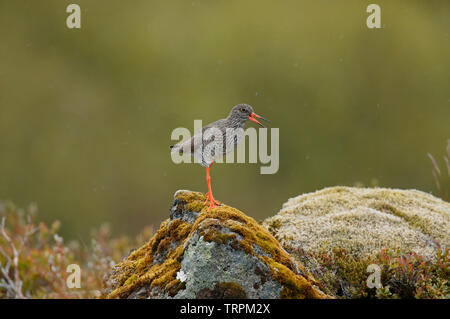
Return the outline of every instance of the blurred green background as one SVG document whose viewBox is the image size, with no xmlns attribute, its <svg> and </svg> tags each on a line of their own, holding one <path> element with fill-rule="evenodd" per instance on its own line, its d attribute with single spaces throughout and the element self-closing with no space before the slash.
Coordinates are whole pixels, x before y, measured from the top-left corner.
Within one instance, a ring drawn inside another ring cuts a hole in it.
<svg viewBox="0 0 450 319">
<path fill-rule="evenodd" d="M 109 221 L 114 232 L 133 234 L 149 224 L 157 225 L 168 216 L 173 194 L 177 189 L 207 190 L 204 169 L 198 165 L 174 165 L 168 149 L 172 129 L 182 126 L 192 129 L 194 118 L 207 123 L 226 116 L 233 105 L 244 102 L 252 105 L 256 112 L 272 120 L 272 127 L 280 127 L 280 169 L 276 175 L 259 175 L 260 164 L 216 164 L 211 170 L 214 196 L 258 219 L 274 215 L 289 197 L 333 185 L 376 184 L 380 186 L 416 189 L 436 193 L 427 152 L 433 153 L 440 164 L 450 132 L 450 1 L 376 1 L 381 7 L 382 30 L 366 28 L 366 6 L 374 1 L 241 1 L 111 1 L 56 1 L 0 0 L 0 198 L 12 200 L 21 206 L 35 201 L 44 220 L 61 219 L 63 234 L 71 238 L 85 238 L 93 227 Z M 66 27 L 66 5 L 78 3 L 82 10 L 82 29 L 73 31 Z"/>
</svg>

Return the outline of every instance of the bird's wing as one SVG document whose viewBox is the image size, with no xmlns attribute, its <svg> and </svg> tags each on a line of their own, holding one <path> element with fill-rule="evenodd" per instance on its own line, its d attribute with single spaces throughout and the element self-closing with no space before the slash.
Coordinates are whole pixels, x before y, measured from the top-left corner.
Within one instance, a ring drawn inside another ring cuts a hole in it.
<svg viewBox="0 0 450 319">
<path fill-rule="evenodd" d="M 195 135 L 194 133 L 194 136 L 191 138 L 183 142 L 170 146 L 171 150 L 171 153 L 177 153 L 177 151 L 180 155 L 184 153 L 191 154 L 195 153 L 195 145 L 197 148 L 200 143 L 201 143 L 200 139 L 201 135 L 199 134 Z"/>
<path fill-rule="evenodd" d="M 219 128 L 222 132 L 223 124 L 223 119 L 211 123 L 205 126 L 200 130 L 195 133 L 190 139 L 180 143 L 170 146 L 172 154 L 174 152 L 193 154 L 197 151 L 205 147 L 210 143 L 215 140 L 215 134 L 205 134 L 205 131 L 211 128 Z M 221 133 L 224 134 L 224 132 Z"/>
<path fill-rule="evenodd" d="M 206 132 L 206 131 L 213 128 L 216 129 L 220 130 L 220 132 L 223 136 L 225 133 L 225 128 L 224 123 L 225 121 L 226 120 L 222 119 L 211 123 L 207 125 L 202 128 L 203 140 L 203 146 L 205 147 L 210 143 L 214 141 L 216 137 L 214 131 L 208 132 L 210 133 Z"/>
</svg>

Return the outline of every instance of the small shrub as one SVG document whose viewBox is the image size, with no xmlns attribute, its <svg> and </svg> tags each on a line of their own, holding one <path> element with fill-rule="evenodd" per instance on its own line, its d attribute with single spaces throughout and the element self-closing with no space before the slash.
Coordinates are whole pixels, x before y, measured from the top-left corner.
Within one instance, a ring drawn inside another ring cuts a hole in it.
<svg viewBox="0 0 450 319">
<path fill-rule="evenodd" d="M 339 298 L 383 298 L 397 299 L 422 298 L 445 299 L 450 298 L 450 257 L 448 248 L 437 248 L 434 260 L 426 260 L 421 256 L 415 253 L 402 254 L 389 250 L 384 249 L 375 256 L 357 259 L 343 249 L 334 248 L 331 252 L 315 253 L 307 253 L 301 250 L 287 247 L 287 250 L 301 261 L 320 283 L 321 289 Z M 377 264 L 381 269 L 381 288 L 368 288 L 367 283 L 368 274 L 367 267 L 371 264 Z"/>
<path fill-rule="evenodd" d="M 89 298 L 98 297 L 102 288 L 102 277 L 134 247 L 139 246 L 151 236 L 152 231 L 149 227 L 133 240 L 124 236 L 117 238 L 112 238 L 108 226 L 102 226 L 97 230 L 93 231 L 91 243 L 86 247 L 75 241 L 65 244 L 63 238 L 58 235 L 60 224 L 57 220 L 50 225 L 36 221 L 36 207 L 30 206 L 26 211 L 16 208 L 12 203 L 0 203 L 0 298 Z M 81 288 L 68 288 L 66 282 L 70 274 L 66 271 L 69 264 L 78 264 L 81 269 Z"/>
</svg>

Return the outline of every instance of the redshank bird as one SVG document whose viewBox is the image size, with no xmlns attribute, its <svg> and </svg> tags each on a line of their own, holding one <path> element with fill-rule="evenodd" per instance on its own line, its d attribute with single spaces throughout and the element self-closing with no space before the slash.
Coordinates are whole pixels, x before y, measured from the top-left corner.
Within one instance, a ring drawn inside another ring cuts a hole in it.
<svg viewBox="0 0 450 319">
<path fill-rule="evenodd" d="M 212 193 L 211 184 L 210 169 L 212 164 L 216 159 L 233 150 L 237 145 L 244 135 L 243 129 L 246 121 L 250 120 L 264 127 L 256 118 L 270 122 L 263 117 L 254 113 L 253 108 L 247 104 L 239 104 L 234 106 L 226 118 L 218 120 L 207 125 L 193 135 L 191 139 L 185 141 L 169 147 L 172 153 L 177 152 L 180 154 L 189 154 L 195 158 L 197 162 L 206 168 L 206 176 L 208 187 L 207 199 L 204 204 L 210 203 L 208 211 L 220 204 L 214 198 Z"/>
</svg>

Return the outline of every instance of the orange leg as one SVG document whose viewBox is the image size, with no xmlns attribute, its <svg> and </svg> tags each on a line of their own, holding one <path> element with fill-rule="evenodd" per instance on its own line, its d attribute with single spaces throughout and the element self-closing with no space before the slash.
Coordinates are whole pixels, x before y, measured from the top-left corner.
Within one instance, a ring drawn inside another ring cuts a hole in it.
<svg viewBox="0 0 450 319">
<path fill-rule="evenodd" d="M 216 205 L 220 205 L 214 198 L 212 192 L 211 185 L 210 168 L 212 164 L 212 162 L 209 167 L 206 168 L 206 177 L 208 185 L 208 192 L 206 195 L 207 198 L 204 204 L 205 206 L 208 202 L 209 201 L 210 203 L 210 207 L 209 205 L 208 211 L 212 208 L 216 207 Z"/>
</svg>

